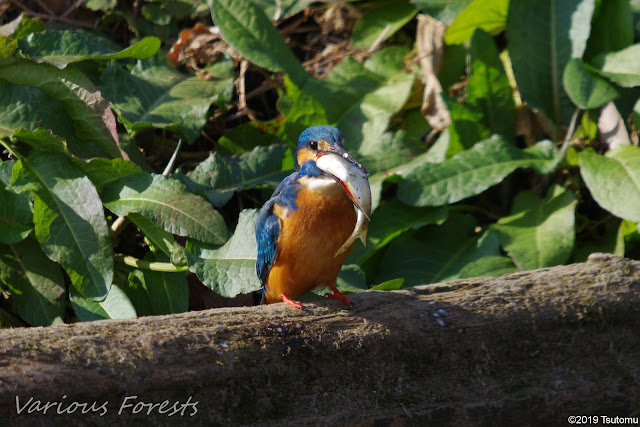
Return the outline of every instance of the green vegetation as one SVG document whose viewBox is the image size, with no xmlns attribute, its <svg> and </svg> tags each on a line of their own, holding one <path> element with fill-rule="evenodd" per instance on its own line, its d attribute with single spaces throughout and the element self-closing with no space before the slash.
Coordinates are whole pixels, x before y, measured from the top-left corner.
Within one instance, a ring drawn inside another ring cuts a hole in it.
<svg viewBox="0 0 640 427">
<path fill-rule="evenodd" d="M 343 132 L 347 149 L 369 169 L 374 206 L 366 247 L 358 244 L 347 260 L 337 286 L 342 290 L 389 289 L 461 278 L 494 275 L 585 260 L 591 252 L 606 252 L 640 257 L 640 151 L 636 127 L 640 125 L 640 11 L 637 2 L 622 0 L 513 1 L 367 0 L 330 4 L 291 0 L 246 0 L 121 2 L 93 0 L 70 4 L 68 12 L 22 10 L 14 4 L 0 9 L 0 237 L 0 325 L 49 325 L 62 322 L 181 312 L 189 308 L 188 276 L 194 273 L 203 284 L 225 298 L 260 289 L 254 270 L 256 250 L 253 230 L 258 208 L 293 167 L 293 153 L 299 132 L 314 124 L 333 124 Z M 214 22 L 215 31 L 193 24 Z"/>
</svg>

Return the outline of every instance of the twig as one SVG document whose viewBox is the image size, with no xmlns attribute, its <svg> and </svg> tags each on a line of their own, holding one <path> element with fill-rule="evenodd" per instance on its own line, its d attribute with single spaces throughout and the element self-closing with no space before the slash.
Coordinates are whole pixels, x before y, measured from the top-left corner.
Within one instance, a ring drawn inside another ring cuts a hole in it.
<svg viewBox="0 0 640 427">
<path fill-rule="evenodd" d="M 127 223 L 127 218 L 125 217 L 118 217 L 113 223 L 111 227 L 112 234 L 114 237 L 118 235 L 124 228 Z"/>
<path fill-rule="evenodd" d="M 182 139 L 179 139 L 177 146 L 173 153 L 162 174 L 164 176 L 168 176 L 173 170 L 178 153 L 182 145 Z"/>
<path fill-rule="evenodd" d="M 178 273 L 180 272 L 189 271 L 188 266 L 177 266 L 173 264 L 169 263 L 159 262 L 153 262 L 139 259 L 132 256 L 121 254 L 114 254 L 114 261 L 123 263 L 130 266 L 147 270 L 162 272 L 173 273 Z"/>
<path fill-rule="evenodd" d="M 67 17 L 83 4 L 84 4 L 86 0 L 78 0 L 61 15 L 63 17 Z"/>
<path fill-rule="evenodd" d="M 580 108 L 576 108 L 574 112 L 570 121 L 569 127 L 566 134 L 565 139 L 561 148 L 559 152 L 559 160 L 563 159 L 568 149 L 569 145 L 572 140 L 573 133 L 574 133 L 578 116 L 581 110 Z"/>
<path fill-rule="evenodd" d="M 391 24 L 387 24 L 387 25 L 372 44 L 367 50 L 370 54 L 376 51 L 379 47 L 379 46 L 385 39 L 392 29 L 393 28 Z"/>
</svg>

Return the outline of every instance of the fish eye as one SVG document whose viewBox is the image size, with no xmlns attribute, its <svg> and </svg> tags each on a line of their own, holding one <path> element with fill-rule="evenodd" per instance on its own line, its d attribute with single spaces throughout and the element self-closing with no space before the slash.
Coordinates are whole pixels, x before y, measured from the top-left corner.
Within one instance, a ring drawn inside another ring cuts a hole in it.
<svg viewBox="0 0 640 427">
<path fill-rule="evenodd" d="M 317 150 L 318 146 L 318 145 L 317 141 L 313 140 L 309 142 L 309 147 L 313 150 Z"/>
</svg>

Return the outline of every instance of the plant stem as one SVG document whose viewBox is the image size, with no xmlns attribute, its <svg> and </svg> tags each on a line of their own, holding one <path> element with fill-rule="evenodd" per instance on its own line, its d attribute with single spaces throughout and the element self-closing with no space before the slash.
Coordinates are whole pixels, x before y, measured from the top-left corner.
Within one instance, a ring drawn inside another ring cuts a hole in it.
<svg viewBox="0 0 640 427">
<path fill-rule="evenodd" d="M 121 254 L 114 254 L 114 260 L 125 264 L 130 266 L 147 270 L 162 272 L 174 273 L 188 271 L 188 266 L 176 266 L 171 263 L 157 262 L 153 262 L 139 259 L 132 256 Z"/>
</svg>

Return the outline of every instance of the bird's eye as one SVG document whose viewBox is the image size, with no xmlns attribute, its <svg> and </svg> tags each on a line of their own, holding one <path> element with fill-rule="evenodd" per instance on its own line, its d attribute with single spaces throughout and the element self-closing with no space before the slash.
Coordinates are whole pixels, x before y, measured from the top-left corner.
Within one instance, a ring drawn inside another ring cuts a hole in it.
<svg viewBox="0 0 640 427">
<path fill-rule="evenodd" d="M 312 150 L 317 150 L 318 146 L 318 145 L 317 141 L 312 141 L 314 140 L 310 141 L 309 145 Z"/>
</svg>

